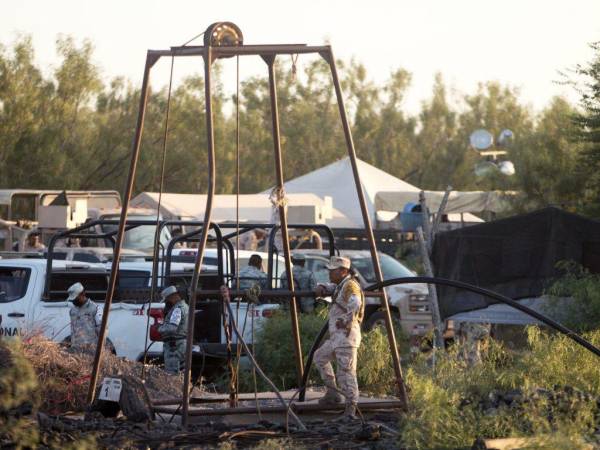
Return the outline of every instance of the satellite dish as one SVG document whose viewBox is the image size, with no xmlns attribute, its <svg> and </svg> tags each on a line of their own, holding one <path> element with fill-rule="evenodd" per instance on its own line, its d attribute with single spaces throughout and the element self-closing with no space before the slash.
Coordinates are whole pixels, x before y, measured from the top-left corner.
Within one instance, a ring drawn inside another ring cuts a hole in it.
<svg viewBox="0 0 600 450">
<path fill-rule="evenodd" d="M 493 145 L 493 137 L 491 133 L 484 129 L 479 129 L 475 131 L 470 135 L 470 145 L 477 150 L 481 151 L 487 149 Z"/>
<path fill-rule="evenodd" d="M 483 161 L 476 164 L 474 170 L 476 176 L 479 177 L 483 177 L 488 175 L 498 170 L 498 167 L 494 162 L 490 161 Z"/>
<path fill-rule="evenodd" d="M 497 144 L 500 146 L 505 147 L 509 145 L 514 136 L 513 132 L 509 129 L 505 129 L 501 131 L 497 140 Z"/>
<path fill-rule="evenodd" d="M 511 176 L 515 174 L 515 169 L 514 164 L 510 161 L 501 161 L 503 162 L 499 163 L 498 167 L 501 173 L 507 176 Z"/>
</svg>

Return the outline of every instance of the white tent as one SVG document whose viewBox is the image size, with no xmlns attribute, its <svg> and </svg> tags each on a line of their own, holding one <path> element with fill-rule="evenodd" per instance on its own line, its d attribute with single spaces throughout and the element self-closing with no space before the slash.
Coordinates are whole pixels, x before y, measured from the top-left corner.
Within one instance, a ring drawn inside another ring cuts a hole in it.
<svg viewBox="0 0 600 450">
<path fill-rule="evenodd" d="M 349 228 L 364 228 L 350 161 L 347 157 L 284 183 L 286 195 L 302 193 L 310 193 L 322 198 L 330 196 L 336 209 L 341 212 L 342 217 L 328 219 L 327 224 L 332 227 Z M 418 194 L 420 189 L 393 176 L 365 162 L 358 159 L 357 163 L 360 176 L 370 217 L 375 227 L 375 197 L 378 191 L 412 191 Z M 264 191 L 264 195 L 271 191 Z"/>
<path fill-rule="evenodd" d="M 203 220 L 207 196 L 199 194 L 185 194 L 163 193 L 161 201 L 161 215 L 167 219 L 188 219 Z M 332 207 L 331 198 L 323 199 L 311 193 L 288 195 L 288 212 L 290 216 L 290 221 L 294 220 L 294 207 L 312 207 L 303 209 L 315 212 L 314 220 L 296 219 L 300 222 L 310 222 L 323 223 L 330 218 L 344 221 L 343 215 Z M 273 208 L 268 194 L 239 195 L 239 207 L 240 221 L 247 222 L 271 223 Z M 236 218 L 236 195 L 215 195 L 213 203 L 212 218 L 213 222 L 234 222 Z M 153 192 L 143 192 L 130 201 L 132 207 L 156 210 L 158 206 L 159 193 Z M 296 208 L 296 212 L 302 208 Z"/>
</svg>

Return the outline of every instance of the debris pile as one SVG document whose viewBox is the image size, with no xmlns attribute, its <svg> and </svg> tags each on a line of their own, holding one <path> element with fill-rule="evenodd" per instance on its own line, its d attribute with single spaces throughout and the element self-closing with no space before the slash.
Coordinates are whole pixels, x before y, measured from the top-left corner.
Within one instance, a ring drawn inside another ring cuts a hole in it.
<svg viewBox="0 0 600 450">
<path fill-rule="evenodd" d="M 40 411 L 55 414 L 84 410 L 91 370 L 93 363 L 93 354 L 70 352 L 66 347 L 49 340 L 42 336 L 35 336 L 24 341 L 22 347 L 25 358 L 29 361 L 37 375 L 38 383 L 44 394 L 41 399 Z M 182 380 L 180 376 L 169 375 L 159 367 L 130 361 L 116 356 L 107 351 L 103 353 L 103 361 L 101 367 L 100 382 L 104 376 L 113 376 L 118 375 L 124 377 L 140 378 L 143 370 L 145 371 L 145 386 L 152 398 L 157 399 L 177 397 L 181 395 Z"/>
<path fill-rule="evenodd" d="M 600 414 L 600 397 L 596 398 L 591 394 L 568 385 L 562 386 L 556 385 L 551 389 L 538 388 L 503 390 L 494 389 L 484 397 L 468 397 L 461 399 L 460 407 L 472 404 L 476 405 L 477 409 L 487 415 L 493 415 L 502 409 L 522 410 L 529 407 L 545 408 L 550 416 L 553 411 L 565 414 L 577 411 L 586 405 L 591 406 L 596 414 Z"/>
</svg>

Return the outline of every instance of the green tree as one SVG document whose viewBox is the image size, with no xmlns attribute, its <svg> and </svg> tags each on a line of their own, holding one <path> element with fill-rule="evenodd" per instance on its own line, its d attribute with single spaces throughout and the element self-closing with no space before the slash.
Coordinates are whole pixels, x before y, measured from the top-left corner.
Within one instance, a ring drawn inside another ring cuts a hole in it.
<svg viewBox="0 0 600 450">
<path fill-rule="evenodd" d="M 454 174 L 465 150 L 465 146 L 458 135 L 458 114 L 452 110 L 448 103 L 446 89 L 441 74 L 436 74 L 431 100 L 423 103 L 419 118 L 420 130 L 418 134 L 416 147 L 418 158 L 414 163 L 414 173 L 412 179 L 416 185 L 425 189 L 445 189 L 448 183 L 455 183 Z"/>
<path fill-rule="evenodd" d="M 596 216 L 600 216 L 600 41 L 590 45 L 595 53 L 591 61 L 585 65 L 577 65 L 576 72 L 582 80 L 580 104 L 583 112 L 575 115 L 575 122 L 579 130 L 579 139 L 586 145 L 580 155 L 580 176 L 586 177 L 586 211 Z"/>
<path fill-rule="evenodd" d="M 572 210 L 576 209 L 581 202 L 585 182 L 585 178 L 578 175 L 578 157 L 581 145 L 573 142 L 573 138 L 577 130 L 572 120 L 575 110 L 567 101 L 561 98 L 554 98 L 546 109 L 541 112 L 533 133 L 528 134 L 521 142 L 518 152 L 513 152 L 512 157 L 517 169 L 515 176 L 515 184 L 522 195 L 515 200 L 519 210 L 543 207 L 553 204 Z"/>
<path fill-rule="evenodd" d="M 37 163 L 35 156 L 40 153 L 41 140 L 47 128 L 44 119 L 49 116 L 54 88 L 53 84 L 43 79 L 42 72 L 34 65 L 34 52 L 30 37 L 21 37 L 15 42 L 11 53 L 4 47 L 0 47 L 0 180 L 3 187 L 33 187 L 36 182 L 31 173 Z M 46 155 L 41 154 L 42 159 L 46 159 Z"/>
</svg>

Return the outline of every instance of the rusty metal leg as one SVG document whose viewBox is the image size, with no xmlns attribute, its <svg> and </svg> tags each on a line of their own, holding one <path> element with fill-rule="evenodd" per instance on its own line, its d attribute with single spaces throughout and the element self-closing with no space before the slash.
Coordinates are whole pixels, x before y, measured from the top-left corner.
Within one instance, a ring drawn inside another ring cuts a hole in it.
<svg viewBox="0 0 600 450">
<path fill-rule="evenodd" d="M 301 386 L 303 375 L 303 357 L 301 347 L 297 309 L 297 299 L 296 299 L 294 282 L 292 274 L 289 242 L 289 238 L 285 205 L 280 202 L 278 206 L 282 236 L 282 241 L 287 279 L 288 285 L 293 294 L 290 299 L 290 310 L 293 339 L 298 380 L 298 385 Z M 263 56 L 262 57 L 268 65 L 270 98 L 271 104 L 272 126 L 274 149 L 277 188 L 281 194 L 284 188 L 282 162 L 277 96 L 275 70 L 274 69 L 275 56 Z"/>
<path fill-rule="evenodd" d="M 159 58 L 158 56 L 152 56 L 148 55 L 146 61 L 142 86 L 140 97 L 140 102 L 135 135 L 132 151 L 129 170 L 122 207 L 112 263 L 108 289 L 106 294 L 103 313 L 93 365 L 91 377 L 86 401 L 90 404 L 94 401 L 95 393 L 104 344 L 106 336 L 106 331 L 115 288 L 122 245 L 124 235 L 128 209 L 135 179 L 137 164 L 139 155 L 145 115 L 149 89 L 149 77 L 151 68 Z"/>
<path fill-rule="evenodd" d="M 370 218 L 358 170 L 354 145 L 350 128 L 345 108 L 340 84 L 333 54 L 330 48 L 329 52 L 322 52 L 321 56 L 329 63 L 341 118 L 349 157 L 351 163 L 355 185 L 359 201 L 365 229 L 370 246 L 371 255 L 376 277 L 378 282 L 382 282 L 383 278 Z M 401 400 L 407 407 L 408 401 L 406 389 L 403 378 L 401 365 L 387 296 L 383 290 L 383 294 L 381 298 L 385 313 L 385 319 L 388 339 L 393 361 L 398 388 L 398 393 Z"/>
<path fill-rule="evenodd" d="M 215 170 L 214 139 L 211 87 L 211 71 L 212 59 L 211 46 L 205 47 L 204 59 L 205 69 L 205 99 L 206 115 L 208 162 L 208 192 L 203 225 L 201 236 L 199 241 L 189 298 L 189 314 L 186 347 L 184 380 L 183 387 L 183 393 L 182 424 L 187 427 L 188 421 L 191 371 L 193 347 L 195 308 L 199 276 L 210 225 L 215 186 L 215 178 L 216 174 Z"/>
</svg>

